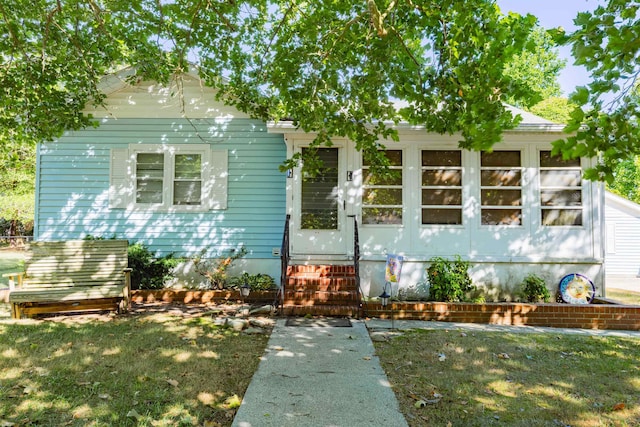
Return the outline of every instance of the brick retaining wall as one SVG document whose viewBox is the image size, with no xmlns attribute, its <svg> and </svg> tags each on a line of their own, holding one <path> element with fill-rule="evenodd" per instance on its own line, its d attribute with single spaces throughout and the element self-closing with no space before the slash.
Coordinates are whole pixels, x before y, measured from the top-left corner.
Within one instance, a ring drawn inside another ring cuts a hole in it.
<svg viewBox="0 0 640 427">
<path fill-rule="evenodd" d="M 235 290 L 214 290 L 208 291 L 186 290 L 174 290 L 132 290 L 131 300 L 136 303 L 153 302 L 174 302 L 188 304 L 201 304 L 212 303 L 235 302 L 243 301 L 239 291 Z M 249 296 L 243 300 L 248 303 L 272 303 L 276 296 L 277 291 L 252 291 Z"/>
<path fill-rule="evenodd" d="M 369 302 L 364 304 L 365 316 L 390 319 L 392 305 L 395 319 L 412 320 L 426 320 L 467 323 L 478 323 L 508 325 L 519 325 L 596 329 L 640 330 L 640 306 L 635 306 L 600 304 L 574 305 L 553 303 L 543 304 L 501 303 L 486 303 L 482 304 L 466 303 L 418 302 L 393 302 L 383 310 L 380 303 Z"/>
<path fill-rule="evenodd" d="M 575 305 L 554 303 L 540 304 L 512 303 L 485 303 L 481 304 L 469 303 L 417 302 L 392 302 L 394 319 L 413 320 L 428 320 L 467 323 L 478 323 L 508 325 L 519 325 L 576 328 L 595 329 L 640 330 L 640 306 L 608 304 L 606 299 L 597 304 Z M 132 300 L 139 303 L 146 302 L 176 302 L 189 304 L 206 303 L 235 302 L 242 300 L 238 291 L 220 291 L 134 290 L 132 294 Z M 380 302 L 365 302 L 363 306 L 366 317 L 390 318 L 391 310 L 390 305 L 383 311 Z M 273 302 L 276 295 L 275 291 L 254 292 L 244 300 L 248 303 L 259 303 L 268 304 Z"/>
</svg>

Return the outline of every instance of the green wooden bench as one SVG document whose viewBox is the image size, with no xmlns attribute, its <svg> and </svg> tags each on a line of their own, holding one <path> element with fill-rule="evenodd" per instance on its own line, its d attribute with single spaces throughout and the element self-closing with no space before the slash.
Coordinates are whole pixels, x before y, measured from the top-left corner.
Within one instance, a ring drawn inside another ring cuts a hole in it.
<svg viewBox="0 0 640 427">
<path fill-rule="evenodd" d="M 29 245 L 24 273 L 11 273 L 3 275 L 9 278 L 10 291 L 9 298 L 12 308 L 12 318 L 19 318 L 31 316 L 42 313 L 99 310 L 125 311 L 129 308 L 130 290 L 130 267 L 128 269 L 127 240 L 81 240 L 77 241 L 34 242 Z"/>
</svg>

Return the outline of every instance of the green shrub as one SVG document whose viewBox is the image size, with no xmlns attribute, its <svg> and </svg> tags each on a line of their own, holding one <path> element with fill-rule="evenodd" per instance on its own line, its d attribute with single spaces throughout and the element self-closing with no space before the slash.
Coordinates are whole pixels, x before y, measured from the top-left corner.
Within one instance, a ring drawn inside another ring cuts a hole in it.
<svg viewBox="0 0 640 427">
<path fill-rule="evenodd" d="M 247 273 L 244 273 L 240 276 L 233 277 L 229 279 L 227 284 L 229 288 L 234 289 L 238 289 L 246 283 L 249 285 L 252 291 L 262 291 L 275 289 L 277 287 L 274 279 L 270 276 L 266 274 L 258 273 L 260 274 L 251 275 Z"/>
<path fill-rule="evenodd" d="M 201 251 L 199 255 L 193 258 L 194 269 L 199 274 L 207 279 L 209 289 L 224 289 L 227 285 L 228 278 L 227 275 L 227 271 L 231 266 L 234 261 L 245 256 L 248 252 L 244 246 L 238 250 L 232 249 L 228 251 L 228 253 L 212 259 L 208 259 L 202 258 L 208 249 L 206 248 Z"/>
<path fill-rule="evenodd" d="M 427 269 L 427 274 L 430 285 L 429 291 L 431 300 L 448 302 L 461 301 L 465 299 L 466 294 L 475 288 L 468 273 L 469 265 L 469 261 L 463 261 L 460 256 L 456 256 L 454 261 L 445 259 L 441 257 L 434 257 L 430 259 L 430 265 Z"/>
<path fill-rule="evenodd" d="M 167 280 L 174 278 L 172 271 L 180 262 L 185 261 L 181 258 L 176 258 L 173 253 L 160 257 L 153 253 L 142 243 L 140 242 L 128 245 L 128 266 L 132 268 L 131 277 L 131 281 L 132 289 L 162 289 Z"/>
<path fill-rule="evenodd" d="M 548 302 L 550 299 L 550 294 L 547 288 L 545 280 L 538 276 L 534 274 L 529 274 L 525 278 L 521 284 L 521 294 L 525 301 L 530 302 L 540 302 L 538 301 Z"/>
<path fill-rule="evenodd" d="M 176 258 L 173 253 L 160 257 L 152 253 L 142 242 L 138 242 L 134 244 L 129 243 L 128 248 L 128 267 L 132 269 L 131 274 L 131 289 L 162 289 L 167 281 L 175 277 L 172 273 L 173 269 L 180 263 L 186 260 L 183 258 Z M 104 240 L 107 238 L 100 236 L 96 236 L 88 235 L 83 238 L 86 240 Z M 115 239 L 118 238 L 114 235 L 108 239 Z"/>
</svg>

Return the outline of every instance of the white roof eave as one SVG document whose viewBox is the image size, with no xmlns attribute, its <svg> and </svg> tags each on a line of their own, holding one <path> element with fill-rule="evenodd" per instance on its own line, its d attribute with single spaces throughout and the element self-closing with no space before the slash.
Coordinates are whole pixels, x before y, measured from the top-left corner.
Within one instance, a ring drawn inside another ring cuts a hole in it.
<svg viewBox="0 0 640 427">
<path fill-rule="evenodd" d="M 526 133 L 562 133 L 565 126 L 564 124 L 546 123 L 522 123 L 513 129 L 505 130 L 505 132 Z M 267 124 L 268 133 L 306 133 L 306 132 L 294 125 L 292 121 L 269 121 Z M 414 125 L 404 122 L 396 124 L 392 122 L 388 122 L 387 125 L 392 128 L 401 131 L 423 131 L 427 128 L 422 125 Z"/>
</svg>

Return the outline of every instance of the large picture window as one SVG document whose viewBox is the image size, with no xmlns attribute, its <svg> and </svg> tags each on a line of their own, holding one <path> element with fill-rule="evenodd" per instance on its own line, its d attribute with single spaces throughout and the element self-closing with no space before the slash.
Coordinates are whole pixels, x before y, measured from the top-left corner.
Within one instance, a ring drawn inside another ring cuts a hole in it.
<svg viewBox="0 0 640 427">
<path fill-rule="evenodd" d="M 522 225 L 522 176 L 521 151 L 494 151 L 494 152 L 481 152 L 481 196 L 481 224 L 486 225 L 506 225 L 517 226 Z"/>
<path fill-rule="evenodd" d="M 541 214 L 541 223 L 546 226 L 579 226 L 583 224 L 582 211 L 582 175 L 580 159 L 563 160 L 561 156 L 552 156 L 550 151 L 540 151 L 540 192 Z"/>
<path fill-rule="evenodd" d="M 421 155 L 421 216 L 423 225 L 432 224 L 452 224 L 457 225 L 462 224 L 462 158 L 460 150 L 422 150 Z"/>
<path fill-rule="evenodd" d="M 362 216 L 364 224 L 382 224 L 401 225 L 403 220 L 403 154 L 402 150 L 386 150 L 385 154 L 389 161 L 390 166 L 387 172 L 380 174 L 373 173 L 370 169 L 370 165 L 365 161 L 363 165 L 363 179 Z"/>
</svg>

